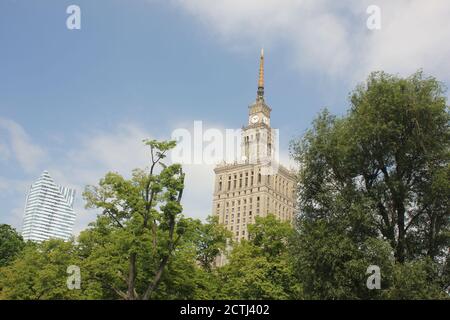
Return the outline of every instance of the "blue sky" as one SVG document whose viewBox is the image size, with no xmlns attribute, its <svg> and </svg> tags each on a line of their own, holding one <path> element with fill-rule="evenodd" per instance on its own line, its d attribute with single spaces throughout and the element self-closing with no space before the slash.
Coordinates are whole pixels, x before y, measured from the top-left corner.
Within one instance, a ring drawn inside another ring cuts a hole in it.
<svg viewBox="0 0 450 320">
<path fill-rule="evenodd" d="M 51 1 L 1 0 L 0 5 L 0 204 L 0 223 L 8 223 L 20 229 L 25 197 L 28 187 L 46 168 L 58 183 L 71 185 L 81 192 L 85 184 L 93 184 L 110 169 L 125 174 L 135 167 L 144 165 L 146 157 L 139 140 L 147 137 L 168 138 L 174 129 L 182 127 L 191 128 L 194 120 L 202 120 L 207 127 L 238 128 L 246 123 L 247 107 L 255 98 L 260 47 L 265 47 L 266 100 L 272 107 L 272 126 L 280 130 L 280 143 L 286 155 L 290 140 L 304 132 L 318 112 L 325 106 L 339 114 L 346 113 L 348 92 L 366 77 L 369 71 L 380 69 L 406 76 L 420 67 L 449 85 L 450 24 L 448 20 L 450 5 L 446 0 L 437 0 L 429 4 L 418 0 L 380 1 L 382 29 L 373 32 L 366 27 L 368 1 L 351 0 L 338 4 L 327 0 L 307 1 L 168 0 Z M 211 166 L 193 166 L 188 169 L 187 191 L 184 202 L 187 216 L 204 217 L 210 213 L 213 176 Z M 81 30 L 67 30 L 66 25 L 66 9 L 71 3 L 81 7 Z M 83 201 L 78 193 L 76 209 L 79 216 L 75 233 L 95 218 L 95 213 L 83 209 Z"/>
</svg>

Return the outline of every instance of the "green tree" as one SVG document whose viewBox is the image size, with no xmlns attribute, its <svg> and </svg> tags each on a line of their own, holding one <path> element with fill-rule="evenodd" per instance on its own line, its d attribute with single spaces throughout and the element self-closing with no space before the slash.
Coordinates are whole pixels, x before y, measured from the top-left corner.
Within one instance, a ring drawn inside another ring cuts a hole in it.
<svg viewBox="0 0 450 320">
<path fill-rule="evenodd" d="M 386 290 L 382 290 L 382 293 L 381 297 L 385 299 L 422 299 L 449 299 L 449 294 L 442 290 L 442 271 L 436 263 L 429 258 L 425 258 L 417 261 L 406 262 L 402 264 L 398 263 L 394 265 L 392 276 L 392 283 Z"/>
<path fill-rule="evenodd" d="M 449 116 L 442 84 L 432 77 L 426 78 L 420 71 L 405 79 L 379 72 L 371 74 L 365 84 L 360 84 L 350 96 L 351 107 L 347 115 L 340 118 L 331 115 L 325 109 L 314 122 L 313 126 L 302 138 L 292 142 L 292 154 L 302 167 L 299 174 L 299 214 L 297 245 L 307 251 L 297 260 L 297 268 L 302 280 L 307 280 L 307 271 L 318 273 L 316 282 L 306 286 L 311 296 L 354 298 L 368 296 L 360 291 L 361 285 L 353 287 L 357 291 L 338 293 L 332 291 L 352 287 L 344 282 L 354 279 L 360 284 L 364 264 L 375 264 L 384 261 L 385 269 L 382 274 L 389 273 L 389 262 L 384 242 L 388 243 L 393 254 L 391 280 L 395 282 L 395 269 L 399 263 L 429 259 L 441 270 L 440 279 L 446 279 L 444 264 L 448 259 L 450 216 L 449 206 L 450 192 L 450 182 L 449 147 L 450 143 Z M 318 261 L 319 256 L 303 245 L 304 240 L 313 245 L 315 236 L 319 238 L 314 250 L 331 255 L 330 259 Z M 346 275 L 345 265 L 357 261 L 363 262 L 354 275 Z M 366 256 L 369 243 L 380 249 L 374 257 Z M 319 288 L 328 282 L 333 290 L 321 292 Z"/>
<path fill-rule="evenodd" d="M 124 230 L 111 226 L 109 218 L 105 216 L 100 216 L 95 223 L 91 224 L 90 228 L 82 232 L 79 237 L 79 252 L 83 274 L 83 289 L 85 294 L 94 299 L 110 299 L 125 298 L 121 295 L 126 289 L 126 276 L 129 265 L 127 253 L 129 242 L 134 237 Z M 204 248 L 199 246 L 200 239 L 205 239 L 205 229 L 208 233 L 217 229 L 222 232 L 223 227 L 217 224 L 216 219 L 210 219 L 210 223 L 203 224 L 201 221 L 192 219 L 183 219 L 184 228 L 183 237 L 180 238 L 161 278 L 157 291 L 152 295 L 151 299 L 212 299 L 217 291 L 217 275 L 207 268 L 203 268 L 198 258 L 198 252 Z M 151 249 L 151 242 L 149 239 L 147 245 L 136 248 L 138 275 L 135 282 L 136 290 L 144 290 L 149 277 L 154 276 L 154 270 L 158 267 L 159 259 L 158 255 L 154 255 Z M 210 247 L 223 246 L 212 242 L 208 242 Z M 208 234 L 206 238 L 211 239 L 215 237 Z M 160 238 L 165 236 L 161 233 Z"/>
<path fill-rule="evenodd" d="M 79 262 L 73 242 L 65 242 L 61 240 L 49 240 L 39 244 L 33 243 L 28 243 L 20 254 L 11 264 L 0 269 L 0 298 L 11 300 L 42 300 L 65 299 L 78 299 L 82 298 L 83 294 L 80 290 L 74 289 L 69 289 L 67 283 L 68 277 L 67 268 L 72 265 L 79 266 Z"/>
<path fill-rule="evenodd" d="M 169 263 L 167 269 L 162 278 L 160 288 L 155 296 L 155 299 L 214 299 L 219 289 L 218 273 L 214 266 L 214 262 L 218 255 L 221 254 L 225 247 L 227 238 L 232 235 L 218 222 L 217 217 L 208 217 L 204 224 L 200 220 L 186 219 L 185 228 L 185 232 L 173 257 Z"/>
<path fill-rule="evenodd" d="M 217 257 L 225 252 L 227 240 L 231 238 L 232 234 L 231 232 L 225 229 L 223 225 L 219 224 L 217 216 L 208 216 L 206 224 L 200 224 L 195 235 L 194 241 L 196 248 L 196 258 L 200 265 L 207 271 L 211 271 L 212 268 Z"/>
<path fill-rule="evenodd" d="M 20 234 L 18 234 L 16 230 L 10 226 L 3 223 L 0 227 L 0 267 L 5 266 L 12 261 L 23 248 L 25 244 Z"/>
<path fill-rule="evenodd" d="M 264 218 L 257 217 L 255 223 L 248 226 L 249 236 L 249 241 L 244 240 L 235 245 L 229 257 L 228 263 L 219 270 L 219 282 L 221 283 L 220 292 L 217 298 L 232 299 L 299 299 L 301 296 L 301 287 L 294 275 L 293 269 L 289 257 L 288 242 L 293 233 L 293 229 L 289 223 L 277 220 L 272 214 Z"/>
<path fill-rule="evenodd" d="M 131 179 L 127 179 L 115 173 L 108 173 L 100 182 L 98 186 L 88 186 L 84 194 L 89 208 L 100 208 L 101 212 L 89 228 L 81 232 L 76 243 L 53 240 L 40 243 L 28 242 L 23 250 L 9 266 L 1 269 L 0 276 L 0 297 L 6 299 L 208 299 L 214 298 L 219 287 L 217 272 L 212 267 L 213 262 L 224 248 L 229 234 L 216 218 L 208 218 L 206 223 L 182 216 L 180 203 L 184 186 L 184 174 L 179 165 L 166 166 L 162 161 L 173 146 L 173 142 L 146 141 L 151 151 L 151 167 L 145 170 L 134 169 Z M 70 265 L 80 266 L 81 276 L 81 290 L 68 291 L 66 268 Z"/>
<path fill-rule="evenodd" d="M 303 284 L 305 297 L 309 299 L 372 299 L 381 298 L 381 290 L 370 290 L 366 287 L 367 269 L 370 265 L 378 265 L 382 272 L 381 285 L 383 289 L 391 285 L 394 262 L 389 243 L 379 239 L 370 237 L 358 238 L 349 234 L 350 228 L 347 221 L 336 220 L 331 222 L 322 220 L 314 221 L 300 221 L 299 231 L 291 242 L 291 255 L 295 265 L 294 269 L 297 280 Z"/>
<path fill-rule="evenodd" d="M 182 209 L 181 202 L 184 186 L 184 174 L 180 165 L 174 164 L 169 166 L 163 163 L 168 151 L 175 146 L 175 141 L 161 142 L 146 139 L 145 144 L 150 147 L 151 165 L 147 170 L 135 169 L 131 179 L 126 179 L 116 173 L 109 173 L 100 181 L 99 186 L 89 186 L 84 193 L 88 208 L 101 208 L 104 218 L 96 224 L 100 229 L 100 233 L 88 231 L 85 235 L 80 236 L 80 241 L 86 243 L 85 252 L 98 263 L 105 259 L 112 263 L 110 267 L 99 274 L 92 273 L 92 279 L 96 278 L 102 281 L 102 285 L 115 293 L 118 297 L 131 300 L 136 299 L 148 299 L 152 297 L 160 284 L 163 274 L 179 243 L 185 231 L 185 218 L 181 215 Z M 92 236 L 101 238 L 105 237 L 111 242 L 105 242 L 105 247 L 99 248 L 95 242 L 90 244 L 87 239 Z"/>
</svg>

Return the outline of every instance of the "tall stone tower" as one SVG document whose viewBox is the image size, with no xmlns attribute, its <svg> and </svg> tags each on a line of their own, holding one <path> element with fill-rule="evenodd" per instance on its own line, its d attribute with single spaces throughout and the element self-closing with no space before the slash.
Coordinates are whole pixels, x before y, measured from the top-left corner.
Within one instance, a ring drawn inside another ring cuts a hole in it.
<svg viewBox="0 0 450 320">
<path fill-rule="evenodd" d="M 241 145 L 242 158 L 232 164 L 221 164 L 214 169 L 215 175 L 215 184 L 213 200 L 213 213 L 219 217 L 219 222 L 232 232 L 234 240 L 248 239 L 247 226 L 255 222 L 255 217 L 273 214 L 283 221 L 292 221 L 294 213 L 295 201 L 295 174 L 278 163 L 278 141 L 277 130 L 271 128 L 270 121 L 271 109 L 266 103 L 264 97 L 264 53 L 261 49 L 258 85 L 256 100 L 249 108 L 247 125 L 242 128 Z"/>
</svg>

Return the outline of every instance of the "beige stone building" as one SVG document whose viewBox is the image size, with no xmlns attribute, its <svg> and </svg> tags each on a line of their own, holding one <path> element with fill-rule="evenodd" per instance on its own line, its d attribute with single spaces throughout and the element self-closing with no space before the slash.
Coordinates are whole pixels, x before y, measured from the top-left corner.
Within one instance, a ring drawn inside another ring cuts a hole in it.
<svg viewBox="0 0 450 320">
<path fill-rule="evenodd" d="M 219 217 L 219 222 L 225 225 L 227 229 L 231 231 L 235 241 L 248 238 L 247 226 L 255 221 L 255 217 L 273 214 L 281 220 L 286 221 L 292 221 L 294 213 L 295 201 L 295 174 L 278 163 L 278 143 L 277 130 L 272 129 L 270 125 L 271 108 L 267 105 L 264 99 L 264 55 L 262 50 L 261 52 L 257 97 L 255 102 L 249 106 L 248 121 L 247 125 L 242 128 L 241 143 L 241 159 L 231 164 L 220 164 L 215 169 L 215 184 L 213 202 L 213 213 Z"/>
</svg>

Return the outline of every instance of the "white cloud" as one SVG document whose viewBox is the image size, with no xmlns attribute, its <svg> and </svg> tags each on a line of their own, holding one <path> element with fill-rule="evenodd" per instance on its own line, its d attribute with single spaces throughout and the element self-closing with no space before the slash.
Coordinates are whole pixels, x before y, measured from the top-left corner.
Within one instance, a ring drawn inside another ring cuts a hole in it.
<svg viewBox="0 0 450 320">
<path fill-rule="evenodd" d="M 32 142 L 30 138 L 22 127 L 15 122 L 11 120 L 0 117 L 0 137 L 4 138 L 8 137 L 9 144 L 0 141 L 0 156 L 3 158 L 9 158 L 11 153 L 13 153 L 16 159 L 24 170 L 29 173 L 35 171 L 42 162 L 46 159 L 47 155 L 45 151 L 39 146 Z"/>
<path fill-rule="evenodd" d="M 152 137 L 152 133 L 134 124 L 118 125 L 112 132 L 100 131 L 86 132 L 75 141 L 70 144 L 70 148 L 63 154 L 58 155 L 54 154 L 43 163 L 57 184 L 71 187 L 77 189 L 77 195 L 74 208 L 77 213 L 77 219 L 74 231 L 75 235 L 86 228 L 87 224 L 94 220 L 98 211 L 85 209 L 82 193 L 86 185 L 95 184 L 109 171 L 114 171 L 126 176 L 130 175 L 132 169 L 146 167 L 149 163 L 149 149 L 142 143 L 143 139 Z M 183 166 L 186 176 L 186 187 L 182 203 L 185 215 L 196 218 L 205 218 L 212 213 L 211 211 L 214 181 L 214 165 L 193 164 Z M 37 174 L 33 173 L 28 175 L 30 179 L 16 180 L 0 177 L 0 190 L 3 196 L 14 198 L 12 211 L 7 220 L 20 230 L 24 201 L 29 185 L 37 178 Z M 25 130 L 18 124 L 8 119 L 9 125 L 17 129 L 23 136 L 27 136 Z M 282 163 L 288 164 L 288 154 L 283 152 L 280 156 Z M 153 137 L 159 139 L 168 139 L 169 137 Z M 213 126 L 205 125 L 205 130 Z M 33 146 L 39 150 L 44 150 L 40 147 Z M 189 130 L 191 129 L 186 123 L 185 127 Z M 219 130 L 225 130 L 219 126 L 217 126 Z"/>
<path fill-rule="evenodd" d="M 6 161 L 6 160 L 10 158 L 10 151 L 7 145 L 1 141 L 0 142 L 0 160 Z"/>
<path fill-rule="evenodd" d="M 146 166 L 147 160 L 147 151 L 141 140 L 150 137 L 150 134 L 137 126 L 130 124 L 124 124 L 118 126 L 110 132 L 103 131 L 87 132 L 80 137 L 66 153 L 55 163 L 49 168 L 55 177 L 67 184 L 82 185 L 90 183 L 96 183 L 100 177 L 109 171 L 113 171 L 123 174 L 129 174 L 133 168 Z"/>
<path fill-rule="evenodd" d="M 47 169 L 57 184 L 73 187 L 78 191 L 74 207 L 77 217 L 74 233 L 77 234 L 86 227 L 88 223 L 94 220 L 98 211 L 85 209 L 82 193 L 86 185 L 95 184 L 109 171 L 114 171 L 126 176 L 131 174 L 132 169 L 146 167 L 149 163 L 149 150 L 141 140 L 152 137 L 150 132 L 134 124 L 121 124 L 110 132 L 102 131 L 86 132 L 75 141 L 70 142 L 71 147 L 63 154 L 54 154 L 50 157 L 40 158 L 39 163 L 42 169 Z M 183 200 L 184 211 L 186 215 L 198 218 L 203 218 L 210 214 L 212 199 L 213 177 L 213 166 L 195 165 L 188 165 L 184 167 L 186 175 L 186 189 Z M 0 196 L 10 198 L 12 207 L 10 213 L 0 212 L 7 215 L 1 221 L 13 224 L 16 228 L 20 229 L 25 198 L 29 185 L 38 177 L 38 172 L 31 172 L 27 171 L 29 179 L 19 180 L 10 179 L 0 176 Z M 33 151 L 35 155 L 46 154 L 44 148 L 30 143 L 27 133 L 20 125 L 11 120 L 1 119 L 1 128 L 7 128 L 10 135 L 6 142 L 12 145 L 17 144 L 14 154 L 8 161 L 23 161 L 22 147 Z M 36 168 L 28 163 L 24 163 L 25 169 Z M 157 139 L 167 139 L 168 137 L 153 137 Z"/>
<path fill-rule="evenodd" d="M 7 194 L 15 192 L 22 192 L 28 188 L 29 184 L 25 181 L 18 179 L 11 179 L 0 176 L 0 190 L 3 194 Z"/>
<path fill-rule="evenodd" d="M 108 171 L 114 171 L 129 177 L 133 168 L 143 168 L 149 165 L 149 148 L 144 145 L 142 140 L 147 138 L 166 139 L 170 137 L 156 137 L 150 132 L 134 124 L 123 124 L 116 127 L 112 132 L 100 131 L 85 133 L 64 156 L 49 166 L 49 171 L 58 184 L 69 185 L 77 190 L 77 198 L 74 206 L 77 213 L 77 220 L 74 233 L 77 233 L 85 228 L 87 224 L 95 219 L 97 211 L 84 209 L 84 201 L 81 195 L 86 185 L 91 184 L 97 184 L 100 178 L 104 176 Z M 184 169 L 186 176 L 186 187 L 183 200 L 184 213 L 191 217 L 204 218 L 211 213 L 213 180 L 213 166 L 197 165 L 185 165 Z"/>
<path fill-rule="evenodd" d="M 29 188 L 29 183 L 25 180 L 15 179 L 11 179 L 0 176 L 0 199 L 3 197 L 8 200 L 12 200 L 11 203 L 12 207 L 9 212 L 5 211 L 5 201 L 2 201 L 3 206 L 0 208 L 0 223 L 5 223 L 10 224 L 20 231 L 23 217 L 23 213 L 25 202 L 27 192 Z M 1 216 L 2 214 L 5 216 Z"/>
<path fill-rule="evenodd" d="M 259 46 L 272 47 L 286 47 L 294 66 L 303 69 L 310 69 L 324 76 L 344 78 L 352 82 L 364 79 L 370 71 L 383 69 L 393 73 L 408 74 L 420 68 L 445 80 L 449 79 L 448 71 L 450 67 L 450 24 L 448 20 L 450 13 L 450 2 L 446 0 L 425 1 L 421 0 L 380 0 L 375 3 L 371 0 L 359 1 L 353 0 L 344 2 L 331 0 L 252 0 L 173 0 L 174 3 L 200 21 L 209 32 L 213 32 L 226 47 L 233 49 L 245 50 Z M 375 4 L 381 8 L 381 30 L 367 30 L 366 21 L 369 16 L 366 12 L 367 6 Z"/>
<path fill-rule="evenodd" d="M 74 204 L 74 208 L 77 214 L 77 218 L 74 233 L 77 234 L 86 227 L 88 223 L 94 220 L 98 211 L 94 210 L 86 210 L 84 207 L 85 203 L 82 197 L 82 193 L 86 185 L 95 185 L 107 172 L 112 171 L 117 172 L 125 176 L 129 177 L 133 169 L 145 167 L 148 163 L 148 151 L 141 140 L 150 138 L 150 133 L 135 125 L 131 124 L 120 124 L 112 132 L 100 131 L 85 132 L 78 141 L 74 141 L 73 146 L 68 151 L 55 161 L 49 164 L 48 170 L 58 184 L 69 186 L 77 190 L 76 200 Z"/>
<path fill-rule="evenodd" d="M 384 1 L 380 4 L 382 11 L 382 30 L 374 33 L 368 42 L 365 60 L 367 69 L 384 69 L 390 72 L 398 72 L 402 74 L 408 74 L 419 68 L 423 68 L 428 72 L 448 80 L 448 71 L 450 67 L 450 41 L 450 25 L 449 21 L 450 11 L 450 2 L 445 0 L 425 1 L 415 0 L 413 1 Z"/>
<path fill-rule="evenodd" d="M 8 215 L 3 219 L 20 229 L 21 219 L 26 193 L 30 184 L 39 176 L 39 170 L 47 169 L 57 184 L 69 186 L 77 190 L 76 201 L 74 205 L 78 216 L 75 228 L 75 234 L 85 228 L 89 222 L 95 220 L 96 212 L 85 210 L 82 195 L 85 186 L 89 184 L 95 184 L 109 171 L 115 171 L 128 176 L 135 167 L 145 167 L 148 154 L 142 140 L 151 136 L 148 132 L 130 124 L 119 125 L 111 132 L 100 131 L 86 132 L 75 141 L 71 141 L 69 149 L 62 154 L 53 154 L 50 158 L 44 148 L 32 143 L 24 128 L 12 120 L 0 118 L 0 130 L 2 129 L 8 134 L 0 136 L 3 138 L 1 146 L 7 146 L 5 153 L 13 156 L 2 159 L 11 163 L 18 162 L 27 174 L 28 178 L 22 180 L 12 179 L 0 176 L 0 189 L 2 197 L 8 197 L 10 205 L 14 206 L 9 214 L 5 212 L 0 212 Z"/>
</svg>

